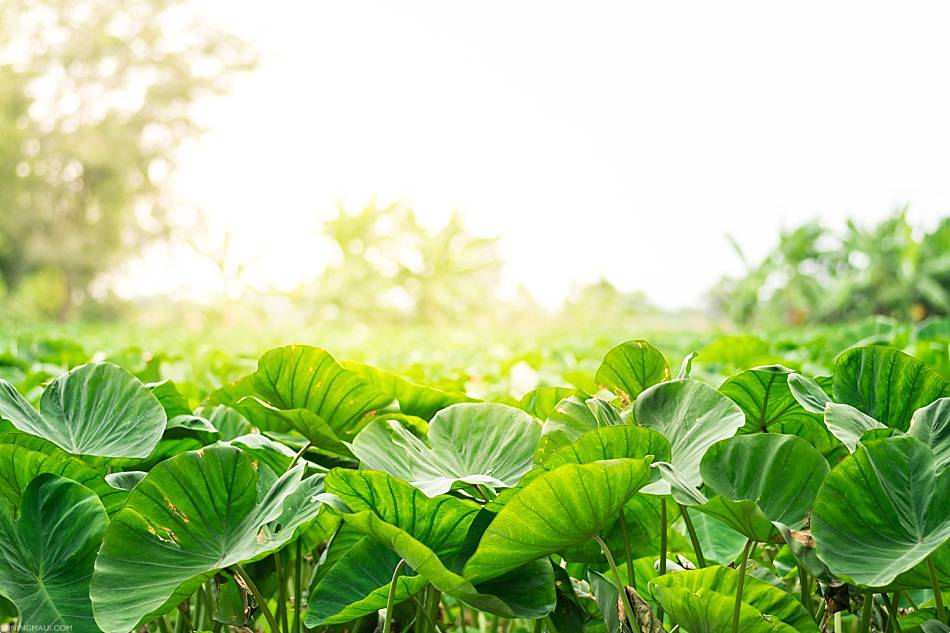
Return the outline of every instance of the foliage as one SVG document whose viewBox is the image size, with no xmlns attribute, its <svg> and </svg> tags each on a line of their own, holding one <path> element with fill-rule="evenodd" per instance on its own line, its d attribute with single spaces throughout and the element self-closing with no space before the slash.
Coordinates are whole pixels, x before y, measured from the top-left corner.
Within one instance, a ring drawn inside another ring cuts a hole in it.
<svg viewBox="0 0 950 633">
<path fill-rule="evenodd" d="M 0 66 L 0 276 L 15 303 L 31 314 L 31 302 L 53 302 L 37 306 L 42 314 L 64 317 L 74 301 L 88 295 L 92 283 L 145 241 L 166 234 L 170 204 L 163 184 L 172 168 L 174 149 L 199 131 L 189 116 L 189 105 L 202 95 L 223 91 L 232 72 L 249 67 L 252 61 L 243 42 L 196 22 L 182 0 L 148 0 L 124 1 L 60 0 L 39 4 L 26 0 L 11 0 L 0 6 L 0 38 L 5 44 Z"/>
<path fill-rule="evenodd" d="M 282 633 L 362 626 L 430 633 L 474 625 L 473 613 L 494 625 L 562 632 L 641 630 L 817 632 L 845 613 L 859 632 L 926 629 L 947 621 L 944 594 L 950 587 L 949 380 L 927 362 L 882 345 L 858 346 L 840 353 L 827 376 L 780 364 L 743 368 L 691 356 L 675 378 L 661 350 L 639 338 L 612 347 L 585 377 L 496 403 L 358 363 L 338 362 L 326 350 L 302 345 L 275 348 L 217 386 L 167 379 L 171 364 L 143 362 L 141 355 L 112 353 L 106 363 L 65 341 L 22 341 L 3 358 L 0 424 L 0 595 L 14 604 L 11 615 L 22 626 L 67 624 L 78 630 L 129 631 L 143 626 L 193 631 L 242 626 Z M 817 364 L 808 347 L 782 346 Z M 156 437 L 128 431 L 156 427 Z"/>
<path fill-rule="evenodd" d="M 832 231 L 817 223 L 807 223 L 781 234 L 778 245 L 757 265 L 748 264 L 745 277 L 724 279 L 713 293 L 714 301 L 723 312 L 739 323 L 762 322 L 781 322 L 795 324 L 822 322 L 838 322 L 874 314 L 903 319 L 921 320 L 929 315 L 950 315 L 950 218 L 946 218 L 930 232 L 922 234 L 909 223 L 905 209 L 874 226 L 867 227 L 850 220 L 843 231 Z"/>
</svg>

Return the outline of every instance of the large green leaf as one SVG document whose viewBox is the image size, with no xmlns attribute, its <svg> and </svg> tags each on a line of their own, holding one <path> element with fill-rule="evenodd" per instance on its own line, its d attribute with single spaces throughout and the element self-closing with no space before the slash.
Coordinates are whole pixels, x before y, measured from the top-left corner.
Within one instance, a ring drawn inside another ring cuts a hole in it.
<svg viewBox="0 0 950 633">
<path fill-rule="evenodd" d="M 932 451 L 916 438 L 903 436 L 871 441 L 858 445 L 856 451 L 836 466 L 826 478 L 817 495 L 811 525 L 819 558 L 837 575 L 861 586 L 882 587 L 890 584 L 898 575 L 911 569 L 939 548 L 946 548 L 950 532 L 950 469 L 938 470 Z"/>
<path fill-rule="evenodd" d="M 609 350 L 596 373 L 595 379 L 598 385 L 614 392 L 626 403 L 633 402 L 644 389 L 663 381 L 670 380 L 671 374 L 668 365 L 662 354 L 645 340 L 631 340 L 616 346 Z"/>
<path fill-rule="evenodd" d="M 934 454 L 937 470 L 942 470 L 950 464 L 950 398 L 940 398 L 933 403 L 914 412 L 907 434 L 918 439 L 930 447 Z"/>
<path fill-rule="evenodd" d="M 44 390 L 39 413 L 6 381 L 0 379 L 0 417 L 6 419 L 21 431 L 47 439 L 71 454 L 107 457 L 147 458 L 161 438 L 167 422 L 166 415 L 159 400 L 131 373 L 111 363 L 88 363 L 60 376 Z"/>
<path fill-rule="evenodd" d="M 430 496 L 447 493 L 457 482 L 486 485 L 494 489 L 514 486 L 531 467 L 541 429 L 531 416 L 519 409 L 502 404 L 485 402 L 455 404 L 438 412 L 428 425 L 428 446 L 396 422 L 383 418 L 366 425 L 349 448 L 365 468 L 382 471 L 409 482 Z"/>
<path fill-rule="evenodd" d="M 597 535 L 615 519 L 619 511 L 650 479 L 650 459 L 615 459 L 582 464 L 567 463 L 535 478 L 509 500 L 487 528 L 475 552 L 465 566 L 465 576 L 477 579 L 489 578 L 501 571 L 509 570 L 527 562 L 580 544 Z"/>
<path fill-rule="evenodd" d="M 478 516 L 491 518 L 491 513 L 480 511 L 477 504 L 443 495 L 431 499 L 414 487 L 382 472 L 336 469 L 327 474 L 327 489 L 338 497 L 347 507 L 343 515 L 345 522 L 365 534 L 374 537 L 406 561 L 407 565 L 437 588 L 479 609 L 507 617 L 539 618 L 550 612 L 555 606 L 554 580 L 550 562 L 543 560 L 534 560 L 522 565 L 516 564 L 472 580 L 456 571 L 473 529 L 476 535 L 483 526 L 474 522 Z"/>
<path fill-rule="evenodd" d="M 950 395 L 950 385 L 935 371 L 920 361 L 894 349 L 878 346 L 853 348 L 840 355 L 834 368 L 833 401 L 850 405 L 886 425 L 903 431 L 908 428 L 913 412 L 941 397 Z"/>
<path fill-rule="evenodd" d="M 769 522 L 781 523 L 793 528 L 802 527 L 811 509 L 820 486 L 829 471 L 828 464 L 819 452 L 804 440 L 795 436 L 766 433 L 733 437 L 719 442 L 710 447 L 701 463 L 702 478 L 711 494 L 715 495 L 711 504 L 699 506 L 701 510 L 718 518 L 734 529 L 756 540 L 778 540 L 779 534 L 773 526 L 764 523 L 765 531 L 759 528 L 755 519 L 736 521 L 752 503 Z M 749 519 L 757 513 L 750 513 Z"/>
<path fill-rule="evenodd" d="M 560 449 L 542 463 L 546 470 L 552 470 L 564 464 L 582 464 L 597 461 L 626 458 L 641 459 L 650 456 L 653 461 L 669 461 L 671 452 L 669 443 L 663 435 L 651 429 L 635 425 L 616 425 L 587 431 L 571 444 Z"/>
<path fill-rule="evenodd" d="M 646 390 L 637 398 L 634 409 L 635 418 L 640 425 L 659 431 L 671 444 L 671 462 L 694 488 L 701 484 L 700 462 L 707 449 L 717 441 L 731 437 L 744 425 L 744 415 L 739 407 L 730 399 L 716 390 L 696 380 L 686 379 L 660 383 Z M 648 485 L 643 492 L 650 494 L 669 494 L 670 488 L 666 481 L 661 480 Z"/>
<path fill-rule="evenodd" d="M 275 480 L 273 473 L 237 448 L 225 445 L 218 445 L 176 456 L 156 466 L 130 493 L 125 508 L 113 517 L 95 564 L 91 595 L 97 623 L 106 631 L 128 631 L 144 621 L 171 610 L 217 570 L 266 555 L 292 540 L 298 527 L 315 517 L 320 505 L 315 496 L 322 491 L 322 474 L 302 480 L 302 463 Z"/>
<path fill-rule="evenodd" d="M 651 583 L 653 596 L 669 615 L 672 621 L 691 633 L 729 633 L 732 629 L 735 597 L 738 587 L 739 573 L 730 567 L 713 566 L 702 569 L 667 574 L 654 579 Z M 745 633 L 819 633 L 813 618 L 792 595 L 754 577 L 747 575 L 744 581 L 740 611 L 739 630 Z"/>
<path fill-rule="evenodd" d="M 392 395 L 378 388 L 358 373 L 341 367 L 325 350 L 307 346 L 287 346 L 268 351 L 260 359 L 253 380 L 255 391 L 274 408 L 285 411 L 306 410 L 322 419 L 340 440 L 351 441 L 365 423 L 365 414 L 391 403 Z"/>
<path fill-rule="evenodd" d="M 520 400 L 519 407 L 531 415 L 542 420 L 546 419 L 554 410 L 558 403 L 574 394 L 576 389 L 568 387 L 539 387 L 524 394 Z"/>
<path fill-rule="evenodd" d="M 393 574 L 401 557 L 371 536 L 367 536 L 350 526 L 344 525 L 333 538 L 318 569 L 308 602 L 307 625 L 313 627 L 348 622 L 386 607 Z M 411 569 L 404 569 L 397 583 L 396 602 L 400 602 L 419 592 L 428 582 L 426 578 L 418 575 Z"/>
<path fill-rule="evenodd" d="M 815 415 L 805 410 L 797 401 L 789 387 L 788 382 L 791 370 L 779 365 L 772 365 L 745 370 L 725 381 L 720 387 L 720 391 L 739 405 L 745 416 L 745 426 L 739 431 L 747 433 L 774 431 L 776 426 L 784 424 L 820 424 Z"/>
<path fill-rule="evenodd" d="M 51 473 L 80 483 L 95 492 L 110 515 L 118 511 L 124 503 L 126 498 L 125 492 L 114 488 L 107 483 L 102 475 L 77 458 L 70 455 L 50 442 L 34 436 L 15 432 L 0 435 L 0 506 L 4 503 L 13 508 L 19 507 L 24 490 L 33 479 L 41 473 Z"/>
<path fill-rule="evenodd" d="M 64 630 L 83 633 L 98 631 L 89 597 L 89 586 L 96 554 L 108 523 L 107 513 L 95 493 L 74 481 L 48 473 L 41 473 L 25 489 L 17 516 L 0 503 L 0 592 L 16 604 L 20 614 L 20 626 L 25 630 L 35 627 L 65 626 Z"/>
</svg>

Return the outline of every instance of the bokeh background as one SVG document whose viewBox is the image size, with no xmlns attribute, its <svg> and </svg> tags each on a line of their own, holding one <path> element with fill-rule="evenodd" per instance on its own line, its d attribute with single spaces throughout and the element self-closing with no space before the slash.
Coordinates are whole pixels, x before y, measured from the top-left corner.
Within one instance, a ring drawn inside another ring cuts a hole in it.
<svg viewBox="0 0 950 633">
<path fill-rule="evenodd" d="M 943 30 L 950 8 L 935 2 L 897 8 L 859 3 L 802 3 L 793 9 L 756 3 L 469 3 L 380 1 L 237 3 L 214 0 L 5 0 L 0 7 L 0 321 L 6 346 L 40 332 L 113 348 L 131 345 L 176 350 L 223 346 L 251 353 L 288 340 L 317 343 L 358 357 L 392 355 L 405 364 L 428 362 L 447 349 L 531 354 L 543 340 L 579 351 L 651 332 L 697 338 L 742 330 L 760 337 L 811 335 L 825 327 L 855 327 L 854 341 L 888 328 L 924 328 L 950 314 L 950 90 L 945 81 L 950 44 Z"/>
</svg>

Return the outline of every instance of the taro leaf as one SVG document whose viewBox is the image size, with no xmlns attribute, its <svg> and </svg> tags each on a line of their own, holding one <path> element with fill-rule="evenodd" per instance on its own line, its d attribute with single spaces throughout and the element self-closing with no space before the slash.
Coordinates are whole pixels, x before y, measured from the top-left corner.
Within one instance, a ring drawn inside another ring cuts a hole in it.
<svg viewBox="0 0 950 633">
<path fill-rule="evenodd" d="M 826 392 L 822 388 L 817 381 L 808 378 L 798 373 L 793 373 L 788 376 L 788 386 L 793 396 L 806 411 L 820 415 L 824 413 L 825 407 L 831 400 Z"/>
<path fill-rule="evenodd" d="M 887 429 L 888 427 L 853 407 L 849 405 L 830 402 L 826 405 L 825 414 L 825 425 L 832 434 L 847 447 L 848 451 L 853 453 L 858 443 L 866 432 L 878 429 Z"/>
<path fill-rule="evenodd" d="M 649 459 L 615 459 L 582 464 L 567 463 L 535 478 L 509 500 L 487 528 L 475 552 L 465 565 L 465 576 L 475 579 L 486 579 L 530 561 L 580 544 L 597 535 L 615 519 L 618 512 L 650 479 Z"/>
<path fill-rule="evenodd" d="M 938 471 L 932 450 L 915 438 L 904 436 L 871 441 L 862 444 L 831 471 L 820 488 L 815 504 L 811 527 L 818 555 L 834 574 L 854 584 L 867 587 L 884 587 L 893 582 L 898 575 L 911 569 L 940 548 L 945 553 L 950 547 L 946 542 L 950 535 L 950 469 Z"/>
<path fill-rule="evenodd" d="M 307 422 L 297 430 L 305 430 L 316 423 L 313 417 L 322 421 L 339 441 L 351 441 L 366 422 L 365 415 L 392 402 L 392 395 L 380 389 L 358 373 L 341 367 L 325 350 L 307 346 L 288 346 L 267 351 L 260 359 L 253 380 L 254 390 L 274 408 Z M 322 438 L 322 432 L 314 437 L 307 437 L 317 445 Z M 310 416 L 300 415 L 298 411 L 306 411 Z"/>
<path fill-rule="evenodd" d="M 543 420 L 549 417 L 549 416 L 560 401 L 573 395 L 576 389 L 568 387 L 540 387 L 526 393 L 520 400 L 519 407 L 534 417 Z"/>
<path fill-rule="evenodd" d="M 671 376 L 670 370 L 663 355 L 645 340 L 632 340 L 623 343 L 609 350 L 594 377 L 598 385 L 617 394 L 625 404 L 631 403 L 647 388 L 663 381 L 669 380 Z"/>
<path fill-rule="evenodd" d="M 684 379 L 689 378 L 692 370 L 692 363 L 699 355 L 695 352 L 691 352 L 685 356 L 682 362 L 679 370 L 675 379 Z"/>
<path fill-rule="evenodd" d="M 111 486 L 120 490 L 130 491 L 148 474 L 143 471 L 127 471 L 107 474 L 105 477 L 106 482 Z"/>
<path fill-rule="evenodd" d="M 746 423 L 739 433 L 769 432 L 774 426 L 785 423 L 818 423 L 817 418 L 802 407 L 794 397 L 789 387 L 788 380 L 791 370 L 779 365 L 772 365 L 745 370 L 730 378 L 721 385 L 720 392 L 732 399 L 744 412 Z"/>
<path fill-rule="evenodd" d="M 941 397 L 950 395 L 950 385 L 935 371 L 920 361 L 894 349 L 878 346 L 851 349 L 840 355 L 834 368 L 833 397 L 834 401 L 850 405 L 886 425 L 903 431 L 908 428 L 913 412 Z"/>
<path fill-rule="evenodd" d="M 0 505 L 0 592 L 16 604 L 20 612 L 20 625 L 24 630 L 61 625 L 74 632 L 98 631 L 89 597 L 89 586 L 96 554 L 109 521 L 105 510 L 95 493 L 74 481 L 49 473 L 41 473 L 25 489 L 17 517 L 6 506 Z"/>
<path fill-rule="evenodd" d="M 693 487 L 701 484 L 700 462 L 708 447 L 720 440 L 731 437 L 744 425 L 744 415 L 739 407 L 726 396 L 705 384 L 691 379 L 686 379 L 660 383 L 646 390 L 638 397 L 634 406 L 635 418 L 640 425 L 659 431 L 671 444 L 671 463 L 679 469 Z M 668 483 L 662 480 L 650 484 L 643 489 L 646 494 L 669 494 L 670 488 Z"/>
<path fill-rule="evenodd" d="M 930 447 L 934 454 L 937 471 L 941 470 L 950 464 L 950 398 L 941 398 L 929 405 L 914 412 L 907 434 L 918 439 Z"/>
<path fill-rule="evenodd" d="M 828 464 L 819 452 L 802 439 L 791 435 L 757 434 L 731 438 L 714 444 L 707 452 L 701 463 L 702 478 L 711 492 L 729 499 L 753 501 L 772 522 L 779 522 L 794 528 L 801 527 L 810 511 L 822 482 L 829 472 Z"/>
<path fill-rule="evenodd" d="M 543 461 L 557 450 L 568 445 L 586 432 L 600 427 L 600 422 L 586 402 L 590 397 L 581 390 L 560 401 L 544 422 L 536 456 L 539 461 Z"/>
<path fill-rule="evenodd" d="M 351 452 L 360 460 L 363 467 L 384 472 L 411 483 L 430 497 L 448 492 L 458 482 L 475 485 L 482 484 L 494 489 L 514 486 L 532 466 L 534 453 L 540 436 L 540 427 L 531 416 L 519 409 L 498 403 L 457 403 L 438 412 L 428 425 L 429 447 L 396 422 L 382 418 L 367 425 L 350 446 Z"/>
<path fill-rule="evenodd" d="M 164 432 L 167 419 L 160 402 L 134 375 L 112 363 L 88 363 L 64 374 L 51 383 L 43 392 L 38 413 L 7 381 L 0 380 L 0 417 L 5 418 L 21 431 L 47 439 L 71 454 L 106 457 L 144 458 L 149 456 Z"/>
<path fill-rule="evenodd" d="M 654 597 L 667 613 L 672 621 L 691 633 L 727 633 L 732 630 L 733 612 L 739 575 L 738 570 L 721 566 L 711 566 L 703 569 L 670 573 L 653 580 L 650 585 Z M 814 620 L 793 595 L 746 574 L 742 595 L 739 628 L 743 633 L 819 633 Z"/>
<path fill-rule="evenodd" d="M 233 446 L 217 445 L 176 456 L 157 465 L 130 493 L 125 508 L 115 515 L 105 535 L 93 575 L 91 593 L 97 623 L 106 632 L 128 631 L 143 622 L 170 611 L 217 571 L 234 564 L 259 559 L 290 541 L 299 527 L 314 518 L 321 504 L 315 498 L 322 490 L 322 474 L 302 480 L 303 465 L 299 465 L 276 480 L 272 472 Z"/>
<path fill-rule="evenodd" d="M 125 502 L 126 494 L 114 488 L 107 483 L 101 474 L 77 458 L 70 455 L 50 442 L 34 436 L 14 432 L 0 435 L 0 505 L 5 504 L 13 508 L 19 507 L 23 492 L 31 481 L 41 473 L 51 473 L 77 482 L 87 487 L 97 494 L 110 515 L 118 511 Z"/>
<path fill-rule="evenodd" d="M 317 569 L 317 575 L 310 593 L 306 622 L 308 628 L 348 622 L 386 607 L 392 577 L 401 557 L 371 536 L 367 536 L 350 526 L 344 525 L 333 538 L 326 553 L 326 557 Z M 422 590 L 428 582 L 426 578 L 415 574 L 411 569 L 404 568 L 397 583 L 396 600 L 397 604 Z"/>
<path fill-rule="evenodd" d="M 555 607 L 554 579 L 550 563 L 545 560 L 531 560 L 525 565 L 517 564 L 497 569 L 473 581 L 453 570 L 453 564 L 467 542 L 467 534 L 479 512 L 477 504 L 446 496 L 429 498 L 412 486 L 381 472 L 336 469 L 327 474 L 327 490 L 338 496 L 348 509 L 343 514 L 344 522 L 362 532 L 377 539 L 406 561 L 407 565 L 441 591 L 462 600 L 475 608 L 506 617 L 541 618 Z"/>
<path fill-rule="evenodd" d="M 285 472 L 290 466 L 296 456 L 296 452 L 280 442 L 275 441 L 263 435 L 257 434 L 247 434 L 233 439 L 228 443 L 239 448 L 253 459 L 265 464 L 275 472 Z"/>
<path fill-rule="evenodd" d="M 393 374 L 362 363 L 346 362 L 342 366 L 357 373 L 381 392 L 387 394 L 387 403 L 395 399 L 399 404 L 399 412 L 429 420 L 439 411 L 454 404 L 474 401 L 462 393 L 449 391 L 430 385 L 415 383 Z"/>
</svg>

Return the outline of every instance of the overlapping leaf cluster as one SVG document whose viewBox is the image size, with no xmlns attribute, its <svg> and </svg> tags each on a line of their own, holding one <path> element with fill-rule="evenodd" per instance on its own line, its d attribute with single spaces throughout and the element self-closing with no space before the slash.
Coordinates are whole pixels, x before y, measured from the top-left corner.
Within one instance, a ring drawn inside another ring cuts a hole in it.
<svg viewBox="0 0 950 633">
<path fill-rule="evenodd" d="M 947 630 L 943 592 L 950 587 L 950 384 L 922 362 L 889 347 L 857 347 L 840 354 L 831 376 L 807 376 L 780 365 L 746 368 L 718 384 L 690 377 L 692 356 L 674 374 L 662 352 L 638 339 L 609 350 L 595 376 L 596 394 L 569 387 L 543 387 L 526 394 L 517 407 L 410 381 L 366 365 L 337 362 L 323 349 L 294 345 L 264 353 L 254 372 L 195 401 L 168 380 L 146 383 L 115 363 L 84 363 L 26 394 L 0 379 L 0 594 L 11 602 L 20 625 L 69 625 L 73 631 L 166 630 L 172 617 L 183 631 L 248 625 L 284 633 L 337 626 L 413 627 L 420 633 L 474 624 L 472 613 L 563 633 L 590 631 L 818 631 L 845 616 L 861 630 Z"/>
</svg>

